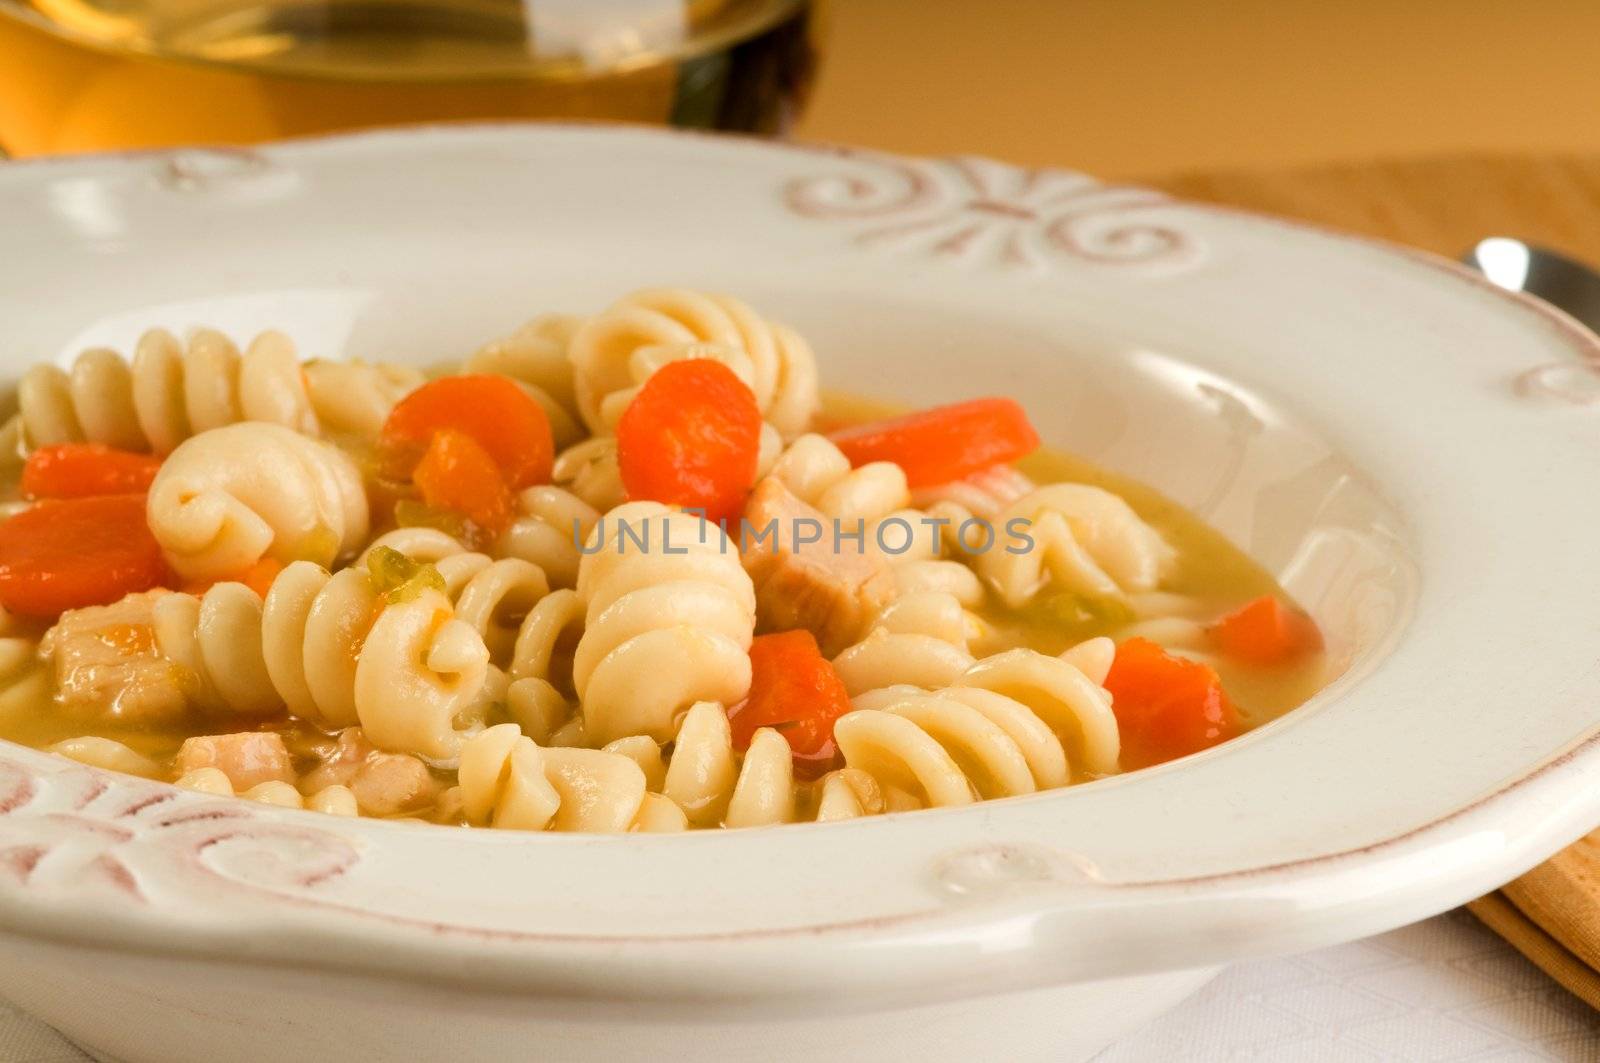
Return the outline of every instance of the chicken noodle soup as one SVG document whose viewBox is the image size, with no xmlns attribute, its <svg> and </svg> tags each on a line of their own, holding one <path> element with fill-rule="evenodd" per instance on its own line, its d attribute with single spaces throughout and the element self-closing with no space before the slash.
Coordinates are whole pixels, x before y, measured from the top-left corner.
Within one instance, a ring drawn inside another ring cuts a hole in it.
<svg viewBox="0 0 1600 1063">
<path fill-rule="evenodd" d="M 130 353 L 86 350 L 68 370 L 40 364 L 20 381 L 18 415 L 5 426 L 7 519 L 0 526 L 0 736 L 104 768 L 286 807 L 525 830 L 658 831 L 839 819 L 1024 795 L 1152 765 L 1211 747 L 1296 707 L 1325 681 L 1320 633 L 1268 575 L 1202 522 L 1147 488 L 1042 448 L 1020 404 L 990 396 L 907 414 L 820 395 L 816 357 L 804 338 L 729 296 L 659 288 L 631 294 L 593 316 L 543 315 L 431 380 L 402 367 L 303 358 L 286 336 L 267 332 L 242 349 L 216 331 L 148 332 Z"/>
</svg>

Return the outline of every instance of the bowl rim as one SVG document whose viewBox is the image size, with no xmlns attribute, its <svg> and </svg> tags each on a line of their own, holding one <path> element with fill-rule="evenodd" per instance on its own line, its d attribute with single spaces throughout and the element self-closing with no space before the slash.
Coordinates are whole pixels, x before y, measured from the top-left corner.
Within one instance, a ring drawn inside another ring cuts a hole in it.
<svg viewBox="0 0 1600 1063">
<path fill-rule="evenodd" d="M 1153 923 L 1164 934 L 1193 929 L 1218 917 L 1201 913 L 1208 897 L 1235 907 L 1301 894 L 1299 913 L 1243 921 L 1244 941 L 1198 943 L 1108 965 L 1059 963 L 1022 981 L 1179 966 L 1319 944 L 1387 928 L 1475 896 L 1577 837 L 1600 819 L 1600 797 L 1584 800 L 1580 791 L 1600 777 L 1600 730 L 1591 732 L 1472 802 L 1368 844 L 1225 872 L 1096 884 L 1051 867 L 1043 884 L 1024 879 L 958 908 L 940 902 L 901 915 L 734 932 L 660 935 L 553 935 L 452 925 L 412 926 L 404 936 L 354 932 L 337 956 L 303 948 L 344 931 L 338 919 L 312 921 L 272 946 L 251 949 L 250 959 L 412 979 L 419 977 L 520 991 L 552 992 L 557 986 L 577 995 L 707 999 L 728 986 L 732 971 L 755 972 L 792 960 L 796 942 L 811 954 L 794 1001 L 837 992 L 820 977 L 838 950 L 869 940 L 897 957 L 862 969 L 851 981 L 868 1002 L 889 998 L 878 980 L 887 969 L 905 973 L 905 955 L 926 956 L 929 934 L 952 935 L 964 963 L 993 944 L 995 930 L 1026 912 L 1038 923 L 1028 941 L 1035 947 L 1060 940 L 1067 928 L 1083 932 L 1086 913 L 1111 911 L 1135 894 L 1151 910 L 1165 907 L 1173 918 Z M 152 161 L 173 175 L 195 159 L 299 160 L 377 145 L 443 148 L 480 141 L 538 139 L 553 130 L 597 137 L 608 143 L 648 140 L 676 144 L 690 140 L 816 158 L 869 161 L 898 158 L 877 152 L 602 123 L 557 123 L 467 123 L 309 137 L 251 149 L 153 149 L 102 156 L 17 160 L 0 165 L 0 187 L 71 173 L 108 174 Z M 1183 203 L 1185 211 L 1376 250 L 1437 274 L 1442 285 L 1467 285 L 1543 330 L 1575 365 L 1600 362 L 1600 339 L 1562 312 L 1521 293 L 1505 292 L 1458 263 L 1388 242 L 1227 207 Z M 241 802 L 199 802 L 165 784 L 144 783 L 79 766 L 61 767 L 22 747 L 0 742 L 0 785 L 7 767 L 30 786 L 94 792 L 79 808 L 110 799 L 126 815 L 162 808 L 196 807 L 194 821 L 321 823 L 309 813 L 243 808 Z M 0 888 L 0 930 L 168 955 L 228 956 L 239 936 L 197 930 L 180 935 L 115 913 L 85 920 L 82 908 L 53 908 Z M 570 962 L 594 963 L 603 950 L 624 943 L 662 951 L 628 978 L 608 976 L 574 984 L 560 976 Z M 1540 814 L 1534 828 L 1508 836 L 1492 855 L 1474 849 L 1475 867 L 1437 860 L 1440 851 L 1483 832 L 1504 834 L 1514 806 Z M 903 986 L 923 1000 L 940 994 L 964 995 L 949 965 L 938 965 Z M 645 973 L 684 975 L 712 950 L 723 966 L 712 977 L 688 978 L 665 990 L 645 984 Z M 468 973 L 437 963 L 464 948 L 491 963 Z M 1327 896 L 1330 884 L 1383 881 L 1382 897 L 1357 888 L 1347 897 Z M 411 830 L 394 824 L 366 824 L 365 839 Z M 0 842 L 8 813 L 34 796 L 0 799 Z M 747 996 L 777 1007 L 780 993 L 756 987 Z M 539 963 L 525 951 L 499 948 L 520 943 L 548 951 Z M 1044 928 L 1046 912 L 1061 917 L 1055 930 Z M 1008 849 L 992 853 L 1004 866 Z M 436 963 L 419 972 L 418 959 Z"/>
</svg>

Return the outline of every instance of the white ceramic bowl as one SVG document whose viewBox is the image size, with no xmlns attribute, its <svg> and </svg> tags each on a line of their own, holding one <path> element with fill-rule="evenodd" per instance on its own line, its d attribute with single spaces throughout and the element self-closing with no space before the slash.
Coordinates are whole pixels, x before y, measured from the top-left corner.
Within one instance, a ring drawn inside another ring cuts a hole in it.
<svg viewBox="0 0 1600 1063">
<path fill-rule="evenodd" d="M 1495 886 L 1600 822 L 1600 620 L 1593 469 L 1600 439 L 1597 339 L 1544 307 L 1503 294 L 1436 259 L 1058 173 L 616 128 L 445 128 L 289 144 L 249 153 L 196 151 L 0 166 L 0 306 L 6 374 L 100 341 L 124 346 L 146 325 L 286 328 L 311 351 L 432 361 L 459 356 L 539 309 L 591 308 L 644 283 L 729 289 L 811 337 L 828 385 L 914 404 L 1004 392 L 1024 399 L 1047 440 L 1150 482 L 1205 517 L 1274 571 L 1320 620 L 1344 672 L 1314 703 L 1238 741 L 1157 770 L 1028 798 L 853 822 L 679 837 L 531 835 L 342 820 L 205 797 L 0 745 L 0 990 L 102 1056 L 126 1060 L 630 1058 L 824 1058 L 874 1050 L 880 1058 L 1068 1058 L 1084 1054 L 1178 1000 L 1232 959 L 1325 945 L 1430 915 Z"/>
</svg>

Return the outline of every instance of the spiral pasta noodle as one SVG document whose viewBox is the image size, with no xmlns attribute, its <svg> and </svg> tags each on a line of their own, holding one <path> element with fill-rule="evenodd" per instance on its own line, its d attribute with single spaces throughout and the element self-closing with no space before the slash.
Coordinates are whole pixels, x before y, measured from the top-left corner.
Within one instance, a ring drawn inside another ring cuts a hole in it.
<svg viewBox="0 0 1600 1063">
<path fill-rule="evenodd" d="M 647 791 L 644 772 L 627 756 L 602 750 L 542 747 L 519 732 L 514 723 L 492 726 L 463 744 L 458 774 L 462 810 L 467 822 L 507 829 L 534 831 L 583 831 L 609 833 L 682 829 L 685 821 L 670 801 Z"/>
<path fill-rule="evenodd" d="M 698 518 L 649 501 L 621 505 L 603 518 L 580 565 L 577 592 L 586 609 L 585 628 L 574 657 L 573 676 L 588 737 L 595 745 L 642 733 L 662 742 L 672 739 L 675 716 L 699 700 L 732 705 L 746 695 L 751 676 L 748 652 L 755 625 L 754 588 L 735 551 L 715 527 Z"/>
<path fill-rule="evenodd" d="M 182 443 L 163 463 L 149 491 L 147 512 L 150 528 L 174 570 L 189 580 L 228 579 L 268 556 L 283 561 L 306 559 L 327 565 L 354 552 L 368 533 L 368 505 L 360 473 L 352 460 L 337 448 L 275 424 L 245 423 L 210 430 Z"/>
<path fill-rule="evenodd" d="M 900 686 L 866 693 L 853 699 L 853 710 L 835 722 L 834 736 L 847 765 L 865 772 L 887 787 L 914 795 L 926 807 L 941 807 L 1065 786 L 1076 777 L 1092 777 L 1115 773 L 1121 744 L 1108 693 L 1070 662 L 1018 648 L 982 660 L 962 674 L 953 685 L 933 692 Z"/>
<path fill-rule="evenodd" d="M 555 732 L 572 719 L 577 705 L 571 690 L 571 656 L 584 625 L 584 608 L 576 592 L 568 587 L 552 591 L 540 566 L 520 558 L 495 559 L 473 551 L 440 530 L 418 527 L 397 529 L 375 539 L 360 560 L 364 561 L 381 548 L 393 549 L 415 561 L 434 565 L 460 620 L 476 632 L 489 652 L 488 679 L 480 700 L 501 702 L 525 733 L 542 742 L 550 742 Z"/>
<path fill-rule="evenodd" d="M 584 318 L 563 314 L 545 314 L 532 319 L 512 333 L 485 345 L 467 359 L 462 368 L 464 373 L 490 373 L 508 376 L 522 384 L 544 409 L 550 422 L 556 446 L 565 448 L 581 440 L 586 433 L 574 393 L 574 371 L 569 352 L 573 337 L 583 325 Z"/>
<path fill-rule="evenodd" d="M 641 766 L 650 794 L 661 794 L 689 827 L 743 828 L 803 821 L 833 821 L 881 813 L 889 807 L 875 779 L 858 770 L 847 768 L 830 772 L 808 788 L 795 782 L 791 747 L 773 727 L 756 729 L 744 754 L 736 753 L 725 708 L 717 703 L 699 702 L 684 715 L 666 758 L 654 740 L 642 735 L 614 741 L 605 747 L 606 751 L 627 756 Z"/>
<path fill-rule="evenodd" d="M 262 716 L 285 706 L 295 715 L 332 730 L 359 724 L 378 748 L 446 760 L 455 755 L 460 738 L 453 721 L 472 705 L 485 680 L 489 653 L 474 628 L 455 617 L 448 598 L 436 590 L 424 589 L 405 602 L 381 599 L 366 572 L 350 567 L 334 575 L 309 562 L 295 562 L 277 576 L 264 600 L 240 583 L 218 583 L 199 597 L 178 593 L 160 596 L 153 608 L 153 635 L 161 654 L 185 671 L 194 701 L 209 709 L 246 716 Z"/>
<path fill-rule="evenodd" d="M 782 325 L 766 321 L 748 306 L 728 296 L 675 288 L 642 290 L 631 294 L 588 321 L 572 337 L 570 351 L 575 373 L 575 396 L 584 421 L 595 433 L 607 433 L 621 411 L 615 402 L 607 411 L 608 397 L 636 389 L 655 367 L 674 357 L 716 357 L 739 369 L 748 361 L 749 383 L 764 417 L 785 439 L 804 431 L 818 407 L 817 370 L 814 353 L 799 335 Z M 696 353 L 672 352 L 671 348 L 694 348 Z"/>
<path fill-rule="evenodd" d="M 1170 653 L 1206 663 L 1216 663 L 1215 644 L 1210 631 L 1211 610 L 1202 601 L 1183 595 L 1160 591 L 1131 594 L 1126 602 L 1134 618 L 1116 631 L 1117 640 L 1142 638 L 1160 645 Z"/>
<path fill-rule="evenodd" d="M 1010 608 L 1024 605 L 1049 584 L 1091 598 L 1118 598 L 1155 589 L 1177 555 L 1169 544 L 1118 495 L 1087 484 L 1059 483 L 1038 488 L 1003 511 L 1000 518 L 1008 531 L 1014 521 L 1025 521 L 1031 545 L 1009 543 L 983 553 L 977 559 L 977 569 Z"/>
<path fill-rule="evenodd" d="M 574 444 L 556 455 L 552 472 L 553 482 L 596 511 L 603 513 L 622 505 L 627 499 L 619 463 L 616 438 L 608 436 L 597 436 Z"/>
<path fill-rule="evenodd" d="M 107 348 L 96 348 L 80 353 L 69 372 L 52 365 L 37 365 L 25 375 L 18 390 L 25 436 L 32 446 L 87 441 L 133 450 L 169 454 L 184 440 L 200 432 L 245 420 L 269 422 L 302 432 L 317 433 L 317 422 L 293 344 L 283 334 L 269 331 L 257 336 L 242 355 L 227 337 L 212 329 L 197 329 L 182 344 L 167 330 L 147 331 L 137 342 L 131 363 Z"/>
<path fill-rule="evenodd" d="M 573 492 L 556 486 L 545 485 L 525 489 L 518 495 L 518 515 L 495 544 L 494 551 L 498 556 L 519 558 L 538 565 L 553 586 L 575 588 L 581 553 L 580 546 L 587 538 L 600 518 L 600 511 Z"/>
<path fill-rule="evenodd" d="M 368 363 L 360 360 L 338 361 L 318 359 L 303 365 L 308 395 L 321 427 L 328 432 L 368 439 L 376 438 L 393 407 L 406 395 L 424 383 L 425 378 L 421 372 L 411 367 L 385 363 Z"/>
<path fill-rule="evenodd" d="M 795 798 L 791 750 L 786 740 L 773 728 L 758 729 L 742 759 L 736 762 L 727 715 L 721 704 L 699 701 L 687 711 L 677 731 L 662 783 L 662 792 L 684 811 L 691 825 L 739 827 L 792 822 L 795 817 Z"/>
<path fill-rule="evenodd" d="M 952 594 L 926 590 L 902 596 L 885 608 L 867 637 L 837 654 L 832 664 L 851 696 L 884 687 L 909 685 L 931 690 L 949 685 L 976 662 L 968 649 L 977 621 Z"/>
<path fill-rule="evenodd" d="M 805 434 L 789 444 L 768 473 L 783 483 L 799 498 L 831 518 L 877 520 L 907 505 L 911 499 L 904 472 L 892 462 L 873 462 L 853 470 L 848 458 L 826 437 L 816 434 Z"/>
</svg>

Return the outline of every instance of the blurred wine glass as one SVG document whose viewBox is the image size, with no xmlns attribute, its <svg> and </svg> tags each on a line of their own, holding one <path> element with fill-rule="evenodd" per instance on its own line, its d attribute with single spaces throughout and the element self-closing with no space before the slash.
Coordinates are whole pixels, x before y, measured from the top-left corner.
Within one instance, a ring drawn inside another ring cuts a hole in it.
<svg viewBox="0 0 1600 1063">
<path fill-rule="evenodd" d="M 248 143 L 280 137 L 411 122 L 537 118 L 624 120 L 765 133 L 783 132 L 804 101 L 815 68 L 818 13 L 812 0 L 0 0 L 0 147 L 16 156 L 187 143 Z"/>
</svg>

